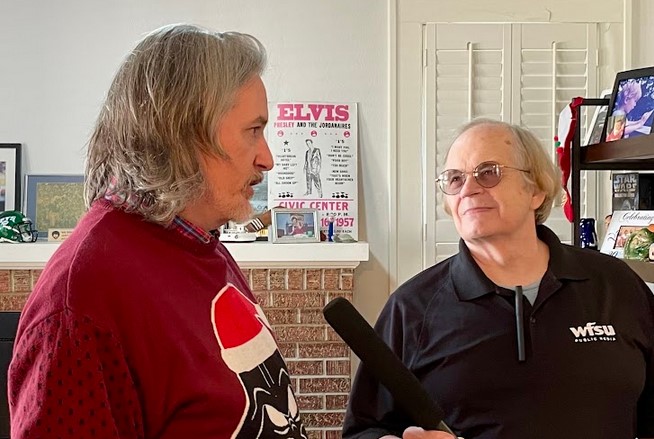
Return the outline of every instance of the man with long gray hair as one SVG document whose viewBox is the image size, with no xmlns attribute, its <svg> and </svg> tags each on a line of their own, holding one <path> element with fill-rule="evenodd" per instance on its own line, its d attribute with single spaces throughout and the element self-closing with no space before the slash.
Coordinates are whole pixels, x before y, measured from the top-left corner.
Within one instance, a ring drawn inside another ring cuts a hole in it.
<svg viewBox="0 0 654 439">
<path fill-rule="evenodd" d="M 286 367 L 275 342 L 268 323 L 235 261 L 213 232 L 229 220 L 244 221 L 251 215 L 249 200 L 273 160 L 263 133 L 268 118 L 266 90 L 260 77 L 265 65 L 265 50 L 257 38 L 236 32 L 218 33 L 188 25 L 163 26 L 146 36 L 127 57 L 115 76 L 89 144 L 86 168 L 85 194 L 89 210 L 68 239 L 58 249 L 43 272 L 21 316 L 9 378 L 12 438 L 61 437 L 141 438 L 306 438 Z"/>
</svg>

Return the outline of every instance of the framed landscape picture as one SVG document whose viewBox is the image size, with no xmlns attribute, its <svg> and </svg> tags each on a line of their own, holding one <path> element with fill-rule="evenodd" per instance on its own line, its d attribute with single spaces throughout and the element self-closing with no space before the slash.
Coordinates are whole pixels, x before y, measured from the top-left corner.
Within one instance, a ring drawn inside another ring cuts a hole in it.
<svg viewBox="0 0 654 439">
<path fill-rule="evenodd" d="M 21 210 L 21 144 L 9 143 L 0 143 L 0 212 L 10 210 Z"/>
<path fill-rule="evenodd" d="M 53 235 L 55 230 L 58 237 L 73 229 L 86 210 L 83 195 L 83 175 L 33 175 L 26 175 L 26 204 L 25 213 L 33 222 L 35 227 L 39 232 L 39 240 L 46 240 Z"/>
</svg>

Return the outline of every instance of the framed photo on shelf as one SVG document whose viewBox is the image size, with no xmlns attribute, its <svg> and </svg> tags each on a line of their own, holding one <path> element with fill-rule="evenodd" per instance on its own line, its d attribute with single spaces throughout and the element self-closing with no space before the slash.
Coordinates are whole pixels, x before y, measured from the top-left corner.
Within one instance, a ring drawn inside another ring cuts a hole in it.
<svg viewBox="0 0 654 439">
<path fill-rule="evenodd" d="M 10 210 L 21 210 L 21 144 L 13 143 L 0 143 L 0 212 Z"/>
<path fill-rule="evenodd" d="M 602 142 L 602 136 L 607 117 L 608 105 L 604 105 L 600 106 L 597 106 L 587 130 L 584 141 L 582 146 L 592 145 Z M 605 89 L 600 94 L 600 98 L 605 99 L 609 99 L 612 93 L 612 89 Z"/>
<path fill-rule="evenodd" d="M 654 211 L 638 210 L 630 210 L 626 211 L 614 211 L 600 250 L 603 253 L 611 255 L 619 258 L 623 258 L 624 252 L 624 245 L 629 234 L 647 227 L 654 222 Z"/>
<path fill-rule="evenodd" d="M 318 220 L 318 211 L 315 209 L 302 209 L 272 208 L 272 224 L 271 239 L 273 243 L 281 243 L 320 242 L 320 230 Z"/>
<path fill-rule="evenodd" d="M 39 240 L 60 240 L 72 230 L 86 210 L 83 193 L 84 175 L 41 175 L 27 174 L 26 179 L 25 213 L 32 220 L 35 227 L 39 232 Z"/>
<path fill-rule="evenodd" d="M 607 142 L 627 138 L 645 135 L 650 135 L 654 118 L 654 66 L 617 73 L 609 104 L 607 118 L 602 137 Z"/>
</svg>

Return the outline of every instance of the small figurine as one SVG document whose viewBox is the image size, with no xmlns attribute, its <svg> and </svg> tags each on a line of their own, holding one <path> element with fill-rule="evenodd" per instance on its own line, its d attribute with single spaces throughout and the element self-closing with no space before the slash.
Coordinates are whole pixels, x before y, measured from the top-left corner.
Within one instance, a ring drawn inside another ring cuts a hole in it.
<svg viewBox="0 0 654 439">
<path fill-rule="evenodd" d="M 334 242 L 334 218 L 333 216 L 329 216 L 328 221 L 329 221 L 328 228 L 327 238 L 328 242 Z"/>
<path fill-rule="evenodd" d="M 19 243 L 23 243 L 36 242 L 38 235 L 38 231 L 34 229 L 32 221 L 21 212 L 13 210 L 0 213 L 0 242 Z"/>
</svg>

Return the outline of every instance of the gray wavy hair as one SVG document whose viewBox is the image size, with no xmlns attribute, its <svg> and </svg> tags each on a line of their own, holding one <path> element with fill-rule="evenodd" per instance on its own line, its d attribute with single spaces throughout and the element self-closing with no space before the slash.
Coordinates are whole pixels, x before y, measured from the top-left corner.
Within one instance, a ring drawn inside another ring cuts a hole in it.
<svg viewBox="0 0 654 439">
<path fill-rule="evenodd" d="M 217 33 L 193 25 L 179 24 L 162 27 L 148 34 L 126 58 L 115 76 L 89 142 L 85 173 L 85 200 L 88 208 L 95 200 L 108 196 L 117 207 L 138 213 L 150 221 L 166 225 L 191 201 L 203 195 L 207 189 L 200 167 L 199 153 L 228 158 L 218 140 L 215 127 L 232 105 L 237 91 L 253 77 L 262 75 L 266 62 L 265 49 L 255 37 L 237 32 Z"/>
<path fill-rule="evenodd" d="M 546 151 L 539 139 L 528 130 L 517 125 L 486 118 L 478 118 L 462 126 L 457 132 L 454 141 L 467 131 L 475 127 L 484 125 L 504 128 L 511 133 L 515 140 L 515 148 L 514 152 L 518 167 L 529 170 L 529 173 L 520 172 L 527 184 L 532 185 L 546 195 L 542 204 L 535 211 L 536 224 L 543 224 L 550 215 L 552 207 L 562 202 L 561 172 Z M 450 213 L 445 202 L 446 210 Z M 449 148 L 445 160 L 449 154 Z"/>
</svg>

